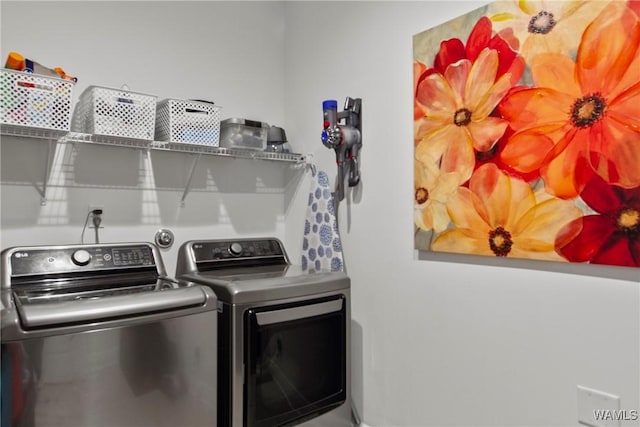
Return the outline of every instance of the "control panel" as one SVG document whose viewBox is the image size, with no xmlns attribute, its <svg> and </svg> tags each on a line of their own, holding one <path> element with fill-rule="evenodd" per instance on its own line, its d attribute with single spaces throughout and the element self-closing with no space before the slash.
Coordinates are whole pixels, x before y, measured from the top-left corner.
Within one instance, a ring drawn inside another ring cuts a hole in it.
<svg viewBox="0 0 640 427">
<path fill-rule="evenodd" d="M 31 248 L 19 249 L 13 252 L 11 256 L 11 276 L 19 276 L 45 274 L 111 269 L 121 269 L 150 266 L 155 266 L 154 256 L 151 247 L 146 245 L 128 245 L 124 246 L 106 245 L 94 246 L 76 246 Z"/>
<path fill-rule="evenodd" d="M 247 260 L 251 259 L 254 260 L 279 258 L 286 262 L 286 256 L 281 243 L 276 239 L 250 239 L 245 240 L 242 239 L 233 241 L 208 241 L 196 242 L 192 244 L 193 255 L 196 262 Z"/>
</svg>

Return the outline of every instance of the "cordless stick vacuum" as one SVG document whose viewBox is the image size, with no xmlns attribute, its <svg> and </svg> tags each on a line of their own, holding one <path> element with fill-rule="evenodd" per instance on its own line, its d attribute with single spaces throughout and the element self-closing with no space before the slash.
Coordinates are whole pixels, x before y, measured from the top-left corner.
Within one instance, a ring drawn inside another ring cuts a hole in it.
<svg viewBox="0 0 640 427">
<path fill-rule="evenodd" d="M 335 198 L 340 202 L 344 197 L 345 168 L 349 169 L 348 183 L 350 187 L 357 186 L 360 180 L 359 161 L 359 153 L 362 146 L 361 135 L 361 98 L 354 99 L 347 97 L 343 112 L 337 113 L 337 100 L 327 100 L 323 102 L 323 130 L 321 134 L 322 143 L 328 148 L 335 150 L 338 173 Z"/>
</svg>

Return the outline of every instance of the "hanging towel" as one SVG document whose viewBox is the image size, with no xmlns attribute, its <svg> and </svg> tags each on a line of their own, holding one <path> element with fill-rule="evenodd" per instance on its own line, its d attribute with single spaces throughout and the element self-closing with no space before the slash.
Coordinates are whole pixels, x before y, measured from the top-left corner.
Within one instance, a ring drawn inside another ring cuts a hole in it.
<svg viewBox="0 0 640 427">
<path fill-rule="evenodd" d="M 305 220 L 302 253 L 302 266 L 304 270 L 311 269 L 320 270 L 343 271 L 344 267 L 342 248 L 338 227 L 334 202 L 329 183 L 329 178 L 325 172 L 312 170 L 312 177 L 311 188 L 308 198 L 307 216 Z"/>
</svg>

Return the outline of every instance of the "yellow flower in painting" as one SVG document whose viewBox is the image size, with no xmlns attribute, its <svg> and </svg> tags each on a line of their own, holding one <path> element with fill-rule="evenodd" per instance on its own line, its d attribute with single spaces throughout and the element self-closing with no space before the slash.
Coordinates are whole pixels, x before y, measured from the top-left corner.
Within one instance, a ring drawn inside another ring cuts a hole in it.
<svg viewBox="0 0 640 427">
<path fill-rule="evenodd" d="M 499 62 L 498 54 L 495 50 L 484 48 L 473 63 L 469 59 L 464 59 L 448 66 L 444 74 L 434 73 L 423 79 L 418 86 L 416 94 L 417 102 L 426 115 L 422 118 L 414 121 L 414 135 L 417 145 L 415 153 L 418 160 L 426 158 L 440 159 L 440 166 L 444 173 L 457 171 L 464 181 L 470 177 L 475 165 L 475 150 L 485 152 L 491 149 L 505 132 L 508 122 L 502 118 L 489 116 L 511 87 L 511 73 L 506 73 L 496 80 Z"/>
<path fill-rule="evenodd" d="M 587 26 L 609 2 L 601 0 L 592 1 L 572 0 L 563 1 L 553 0 L 514 0 L 495 2 L 488 6 L 487 14 L 494 24 L 494 28 L 498 31 L 509 28 L 513 30 L 515 36 L 520 42 L 520 53 L 529 63 L 538 53 L 554 53 L 575 54 L 575 49 L 579 44 L 583 31 Z"/>
<path fill-rule="evenodd" d="M 461 183 L 460 175 L 456 172 L 441 173 L 436 161 L 432 161 L 422 162 L 414 159 L 414 217 L 415 225 L 419 228 L 427 231 L 432 230 L 438 233 L 444 231 L 450 223 L 450 219 L 447 211 L 446 204 L 450 195 L 454 193 Z"/>
<path fill-rule="evenodd" d="M 551 260 L 559 261 L 564 260 L 555 250 L 555 241 L 558 231 L 571 221 L 581 216 L 582 212 L 571 202 L 556 198 L 543 191 L 535 193 L 526 182 L 508 175 L 501 171 L 491 162 L 478 168 L 471 178 L 468 188 L 462 186 L 449 198 L 448 210 L 455 228 L 444 232 L 433 241 L 431 249 L 435 251 L 464 253 L 502 257 Z"/>
</svg>

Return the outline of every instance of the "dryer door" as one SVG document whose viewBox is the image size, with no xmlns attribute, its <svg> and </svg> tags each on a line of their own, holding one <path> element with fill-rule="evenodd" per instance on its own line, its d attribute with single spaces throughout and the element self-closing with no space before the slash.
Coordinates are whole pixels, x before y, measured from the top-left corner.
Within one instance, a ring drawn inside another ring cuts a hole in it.
<svg viewBox="0 0 640 427">
<path fill-rule="evenodd" d="M 342 295 L 284 305 L 264 307 L 248 310 L 245 315 L 246 335 L 245 358 L 244 425 L 250 427 L 274 426 L 311 418 L 342 404 L 346 398 L 346 298 Z"/>
</svg>

